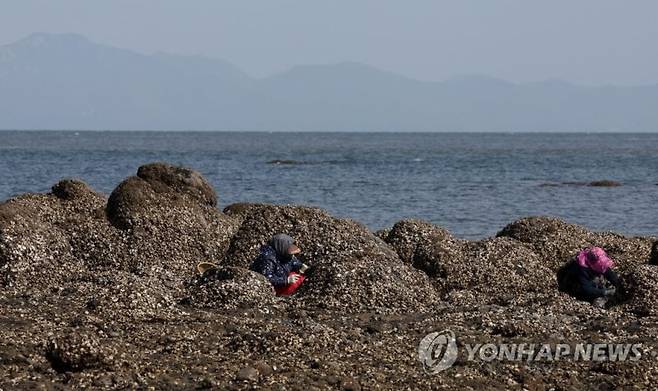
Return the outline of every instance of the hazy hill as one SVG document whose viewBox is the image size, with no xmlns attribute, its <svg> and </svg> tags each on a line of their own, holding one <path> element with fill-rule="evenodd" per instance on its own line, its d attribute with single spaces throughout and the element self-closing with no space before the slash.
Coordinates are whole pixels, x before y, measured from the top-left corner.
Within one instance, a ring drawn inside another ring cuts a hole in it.
<svg viewBox="0 0 658 391">
<path fill-rule="evenodd" d="M 558 80 L 518 84 L 480 76 L 457 78 L 442 82 L 423 82 L 355 63 L 296 67 L 268 78 L 254 79 L 227 62 L 209 58 L 162 54 L 146 55 L 93 43 L 78 35 L 38 33 L 8 46 L 0 47 L 0 129 L 101 129 L 226 130 L 449 131 L 658 131 L 658 85 L 631 87 L 592 87 L 575 85 Z"/>
</svg>

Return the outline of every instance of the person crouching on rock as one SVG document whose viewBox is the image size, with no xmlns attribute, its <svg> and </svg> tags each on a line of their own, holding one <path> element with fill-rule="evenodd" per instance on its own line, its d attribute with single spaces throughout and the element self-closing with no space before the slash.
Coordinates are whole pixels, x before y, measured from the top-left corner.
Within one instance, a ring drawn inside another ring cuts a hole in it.
<svg viewBox="0 0 658 391">
<path fill-rule="evenodd" d="M 272 283 L 277 295 L 284 296 L 293 294 L 301 285 L 305 278 L 304 273 L 310 268 L 301 262 L 295 255 L 301 252 L 300 248 L 294 244 L 293 238 L 285 234 L 277 234 L 265 245 L 261 246 L 259 255 L 254 261 L 251 266 L 251 270 L 259 273 L 263 275 Z"/>
<path fill-rule="evenodd" d="M 604 250 L 599 247 L 589 247 L 579 252 L 571 269 L 571 273 L 575 275 L 576 288 L 574 292 L 578 298 L 592 302 L 593 305 L 600 308 L 605 308 L 607 302 L 617 294 L 623 288 L 620 280 L 616 273 L 611 268 L 615 266 L 613 260 L 609 258 Z"/>
</svg>

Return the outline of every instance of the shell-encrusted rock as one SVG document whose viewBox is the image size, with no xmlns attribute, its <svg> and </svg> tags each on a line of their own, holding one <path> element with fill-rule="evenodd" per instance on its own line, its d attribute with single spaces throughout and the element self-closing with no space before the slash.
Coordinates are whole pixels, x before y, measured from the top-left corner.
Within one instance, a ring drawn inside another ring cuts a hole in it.
<svg viewBox="0 0 658 391">
<path fill-rule="evenodd" d="M 232 241 L 226 259 L 227 264 L 247 268 L 258 254 L 259 247 L 277 233 L 285 233 L 291 235 L 302 250 L 300 258 L 315 269 L 298 294 L 305 303 L 333 308 L 341 308 L 345 311 L 352 312 L 370 308 L 385 311 L 398 311 L 413 308 L 420 310 L 431 308 L 439 299 L 425 274 L 402 262 L 394 251 L 362 225 L 350 220 L 334 218 L 320 209 L 296 206 L 264 205 L 258 204 L 251 207 L 241 206 L 245 212 L 242 224 Z"/>
<path fill-rule="evenodd" d="M 633 269 L 627 278 L 631 297 L 629 303 L 625 305 L 630 311 L 639 316 L 658 316 L 658 266 L 648 265 L 639 265 Z"/>
<path fill-rule="evenodd" d="M 528 217 L 514 222 L 508 225 L 496 235 L 500 237 L 511 237 L 528 245 L 541 257 L 543 262 L 555 272 L 576 255 L 578 251 L 589 246 L 598 246 L 604 248 L 608 254 L 615 260 L 617 265 L 622 271 L 631 268 L 635 265 L 647 262 L 653 239 L 640 237 L 628 238 L 611 232 L 592 232 L 578 225 L 567 223 L 559 219 L 550 217 Z"/>
<path fill-rule="evenodd" d="M 46 346 L 46 357 L 50 362 L 53 368 L 59 372 L 77 372 L 102 366 L 105 358 L 100 346 L 98 339 L 93 335 L 88 333 L 82 334 L 78 332 L 70 332 L 70 333 L 51 339 Z"/>
<path fill-rule="evenodd" d="M 234 267 L 222 267 L 206 271 L 202 276 L 194 277 L 187 285 L 190 304 L 196 307 L 222 310 L 223 309 L 260 308 L 272 305 L 274 298 L 274 291 L 270 282 L 263 276 L 250 270 Z"/>
</svg>

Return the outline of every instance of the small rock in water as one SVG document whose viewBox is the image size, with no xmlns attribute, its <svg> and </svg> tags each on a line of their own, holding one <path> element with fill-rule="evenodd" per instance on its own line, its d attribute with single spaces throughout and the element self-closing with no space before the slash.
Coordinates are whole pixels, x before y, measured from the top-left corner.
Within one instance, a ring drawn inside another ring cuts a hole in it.
<svg viewBox="0 0 658 391">
<path fill-rule="evenodd" d="M 619 182 L 611 180 L 600 180 L 596 181 L 593 181 L 588 184 L 589 186 L 596 187 L 616 187 L 621 186 L 623 185 Z"/>
</svg>

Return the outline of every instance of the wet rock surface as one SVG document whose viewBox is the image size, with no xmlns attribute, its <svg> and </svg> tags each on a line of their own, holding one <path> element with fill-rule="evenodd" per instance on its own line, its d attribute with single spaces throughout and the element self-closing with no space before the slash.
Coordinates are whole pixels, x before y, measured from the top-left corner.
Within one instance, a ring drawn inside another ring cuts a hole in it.
<svg viewBox="0 0 658 391">
<path fill-rule="evenodd" d="M 598 233 L 554 218 L 532 217 L 513 222 L 495 237 L 471 242 L 454 238 L 447 230 L 420 220 L 404 220 L 375 235 L 356 221 L 336 218 L 319 209 L 297 206 L 240 203 L 218 211 L 214 189 L 195 171 L 159 163 L 144 166 L 116 188 L 108 200 L 79 180 L 62 180 L 47 194 L 25 194 L 0 204 L 0 389 L 254 389 L 556 389 L 652 389 L 658 379 L 656 362 L 658 323 L 658 283 L 655 262 L 655 238 L 628 238 L 612 233 Z M 604 311 L 557 290 L 556 272 L 587 244 L 606 248 L 629 287 L 629 299 Z M 466 343 L 640 343 L 642 356 L 638 361 L 467 361 Z M 292 235 L 302 249 L 302 260 L 315 268 L 295 297 L 275 297 L 267 279 L 247 269 L 261 244 L 280 231 Z M 457 335 L 458 359 L 452 367 L 434 376 L 425 372 L 417 357 L 418 344 L 426 334 L 449 329 Z M 195 265 L 203 260 L 219 266 L 199 276 Z"/>
</svg>

